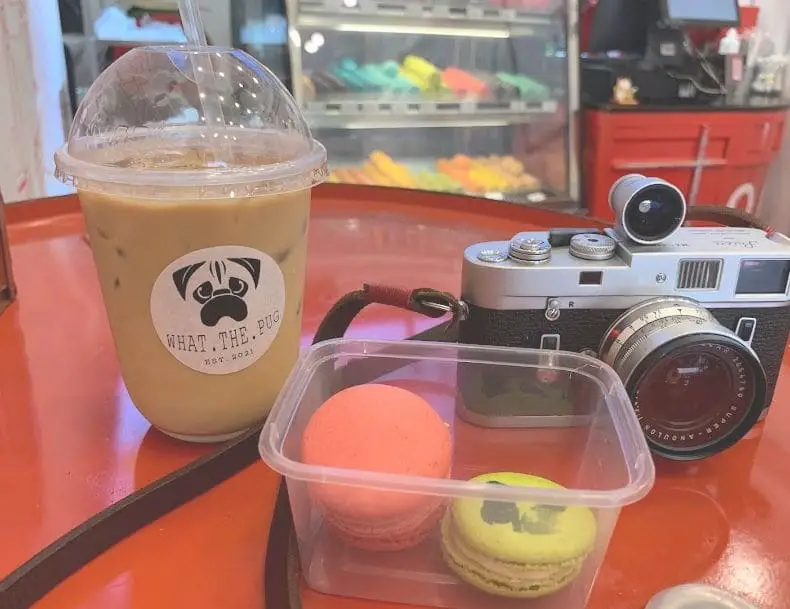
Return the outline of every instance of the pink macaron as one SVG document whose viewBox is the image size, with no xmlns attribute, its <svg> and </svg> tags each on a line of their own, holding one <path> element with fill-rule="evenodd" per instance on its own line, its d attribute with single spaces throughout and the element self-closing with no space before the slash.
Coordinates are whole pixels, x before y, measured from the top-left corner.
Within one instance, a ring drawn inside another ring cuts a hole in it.
<svg viewBox="0 0 790 609">
<path fill-rule="evenodd" d="M 445 478 L 450 475 L 452 456 L 452 437 L 448 426 L 425 399 L 407 390 L 383 384 L 368 384 L 347 388 L 330 397 L 313 415 L 307 425 L 302 440 L 302 459 L 305 464 L 422 477 Z M 439 497 L 394 491 L 385 491 L 369 487 L 311 483 L 309 487 L 310 498 L 322 508 L 326 523 L 336 535 L 350 545 L 367 550 L 394 550 L 412 547 L 424 540 L 440 521 L 446 503 Z"/>
</svg>

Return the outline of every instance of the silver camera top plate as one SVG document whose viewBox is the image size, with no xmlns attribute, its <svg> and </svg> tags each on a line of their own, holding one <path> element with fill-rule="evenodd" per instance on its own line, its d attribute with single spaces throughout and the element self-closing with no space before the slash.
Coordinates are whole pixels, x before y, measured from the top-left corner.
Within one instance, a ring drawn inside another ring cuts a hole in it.
<svg viewBox="0 0 790 609">
<path fill-rule="evenodd" d="M 778 261 L 775 269 L 766 268 L 764 272 L 780 272 L 783 260 L 790 268 L 790 239 L 778 232 L 770 235 L 758 229 L 689 227 L 680 229 L 664 241 L 653 245 L 641 245 L 630 240 L 611 228 L 603 232 L 617 243 L 615 256 L 604 260 L 589 260 L 574 256 L 567 242 L 552 247 L 547 260 L 532 262 L 509 257 L 501 262 L 483 262 L 478 254 L 485 250 L 510 251 L 510 241 L 477 243 L 466 249 L 463 263 L 462 298 L 470 304 L 491 309 L 518 310 L 544 308 L 547 297 L 559 298 L 562 308 L 624 308 L 647 298 L 669 295 L 686 296 L 708 306 L 731 307 L 784 305 L 790 300 L 786 283 L 765 293 L 746 292 L 738 287 L 744 265 L 766 261 Z M 554 243 L 551 230 L 520 232 L 512 240 L 532 239 Z"/>
</svg>

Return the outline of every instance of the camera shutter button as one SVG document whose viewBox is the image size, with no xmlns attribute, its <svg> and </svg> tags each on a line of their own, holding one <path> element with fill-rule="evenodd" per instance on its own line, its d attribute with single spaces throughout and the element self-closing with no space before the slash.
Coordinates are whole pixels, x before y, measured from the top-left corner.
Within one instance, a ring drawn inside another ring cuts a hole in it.
<svg viewBox="0 0 790 609">
<path fill-rule="evenodd" d="M 616 246 L 614 240 L 606 235 L 592 233 L 594 234 L 577 234 L 572 237 L 570 243 L 570 254 L 577 258 L 587 260 L 606 260 L 614 257 Z"/>
</svg>

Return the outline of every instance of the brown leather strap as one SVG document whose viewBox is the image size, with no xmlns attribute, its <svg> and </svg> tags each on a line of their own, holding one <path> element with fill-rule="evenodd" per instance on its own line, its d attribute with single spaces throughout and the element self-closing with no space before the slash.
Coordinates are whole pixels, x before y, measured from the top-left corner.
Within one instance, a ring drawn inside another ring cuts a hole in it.
<svg viewBox="0 0 790 609">
<path fill-rule="evenodd" d="M 361 290 L 350 292 L 339 300 L 326 315 L 319 327 L 314 338 L 314 343 L 342 337 L 355 317 L 368 305 L 374 303 L 383 304 L 416 312 L 432 318 L 439 318 L 449 313 L 453 316 L 448 326 L 433 330 L 411 338 L 419 340 L 445 340 L 457 330 L 457 326 L 465 314 L 464 305 L 451 294 L 428 288 L 419 288 L 414 290 L 371 284 L 365 284 Z"/>
<path fill-rule="evenodd" d="M 0 581 L 0 609 L 28 609 L 56 586 L 109 548 L 155 520 L 204 493 L 259 460 L 258 439 L 260 431 L 258 426 L 209 454 L 116 502 L 55 541 Z M 371 285 L 344 297 L 333 307 L 320 326 L 314 342 L 342 337 L 353 319 L 364 307 L 376 303 L 402 308 L 436 318 L 452 312 L 452 319 L 411 338 L 421 340 L 454 341 L 463 306 L 451 295 L 430 289 L 406 290 Z M 275 609 L 284 609 L 297 600 L 293 587 L 282 588 L 294 576 L 294 554 L 288 551 L 292 534 L 290 510 L 285 484 L 281 484 L 270 534 L 267 556 L 266 595 L 275 597 L 265 606 Z M 292 597 L 287 604 L 276 596 L 283 593 Z M 290 563 L 292 571 L 284 571 Z"/>
<path fill-rule="evenodd" d="M 285 480 L 281 477 L 269 531 L 263 575 L 264 608 L 269 609 L 301 609 L 301 602 L 299 592 L 301 568 L 296 535 L 294 528 L 291 509 Z"/>
<path fill-rule="evenodd" d="M 758 228 L 769 233 L 774 232 L 769 224 L 750 214 L 739 209 L 718 206 L 704 205 L 697 205 L 687 208 L 686 221 L 693 221 L 710 222 L 724 225 L 730 227 L 737 227 Z"/>
<path fill-rule="evenodd" d="M 757 228 L 770 233 L 775 231 L 770 225 L 758 218 L 746 212 L 739 209 L 710 205 L 696 205 L 687 208 L 686 222 L 702 222 L 719 224 L 729 227 L 742 227 Z M 588 216 L 585 218 L 591 222 L 591 226 L 594 224 L 604 227 L 612 225 L 610 221 L 597 217 Z"/>
</svg>

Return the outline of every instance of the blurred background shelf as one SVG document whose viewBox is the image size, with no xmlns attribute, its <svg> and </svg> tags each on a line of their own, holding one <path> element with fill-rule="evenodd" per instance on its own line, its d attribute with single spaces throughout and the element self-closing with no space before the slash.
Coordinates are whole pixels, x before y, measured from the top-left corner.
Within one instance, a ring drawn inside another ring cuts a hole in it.
<svg viewBox="0 0 790 609">
<path fill-rule="evenodd" d="M 314 128 L 382 129 L 442 126 L 452 128 L 483 126 L 497 127 L 532 122 L 557 113 L 558 102 L 548 101 L 531 103 L 524 101 L 451 101 L 427 101 L 416 99 L 360 99 L 337 97 L 306 102 L 304 106 L 308 121 Z"/>
<path fill-rule="evenodd" d="M 392 0 L 299 0 L 297 25 L 319 14 L 325 21 L 320 24 L 324 27 L 360 23 L 368 23 L 396 27 L 405 24 L 427 25 L 433 27 L 462 28 L 490 28 L 499 26 L 504 32 L 513 27 L 530 26 L 546 26 L 556 19 L 556 11 L 538 11 L 530 8 L 510 7 L 502 7 L 492 4 L 474 3 L 419 2 Z"/>
<path fill-rule="evenodd" d="M 292 92 L 316 136 L 327 148 L 332 167 L 342 170 L 332 178 L 341 181 L 370 180 L 354 173 L 378 151 L 406 170 L 416 188 L 460 192 L 533 204 L 567 201 L 578 196 L 575 155 L 569 143 L 577 141 L 571 116 L 578 107 L 575 64 L 567 58 L 578 56 L 574 25 L 579 10 L 575 0 L 199 0 L 210 43 L 243 48 L 275 73 Z M 176 0 L 59 0 L 64 21 L 64 40 L 75 90 L 70 103 L 73 111 L 81 95 L 111 61 L 138 45 L 157 43 L 179 43 L 183 41 Z M 458 158 L 474 159 L 475 164 L 509 157 L 522 168 L 527 183 L 505 186 L 481 169 L 470 170 L 483 184 L 450 184 L 437 165 Z"/>
<path fill-rule="evenodd" d="M 504 21 L 441 18 L 404 15 L 393 18 L 361 14 L 350 14 L 346 16 L 321 13 L 300 14 L 294 25 L 299 28 L 320 28 L 331 31 L 394 34 L 414 34 L 440 36 L 463 36 L 471 38 L 486 38 L 505 39 L 516 36 L 530 36 L 535 34 L 537 30 L 534 26 L 522 23 L 508 23 Z"/>
<path fill-rule="evenodd" d="M 177 0 L 58 0 L 67 61 L 72 67 L 71 79 L 74 90 L 74 98 L 78 100 L 110 62 L 136 46 L 155 44 L 182 44 L 186 40 L 180 24 Z M 290 87 L 290 71 L 287 40 L 288 24 L 283 0 L 199 0 L 208 42 L 221 46 L 242 48 L 262 62 Z"/>
<path fill-rule="evenodd" d="M 528 204 L 561 205 L 578 198 L 575 152 L 569 143 L 577 141 L 570 117 L 578 106 L 577 63 L 567 58 L 578 57 L 573 15 L 579 14 L 575 0 L 492 0 L 467 2 L 391 0 L 286 0 L 289 28 L 288 45 L 294 96 L 317 138 L 326 145 L 333 171 L 332 181 L 465 193 Z M 378 170 L 374 157 L 392 173 Z M 502 161 L 511 170 L 503 172 Z"/>
</svg>

